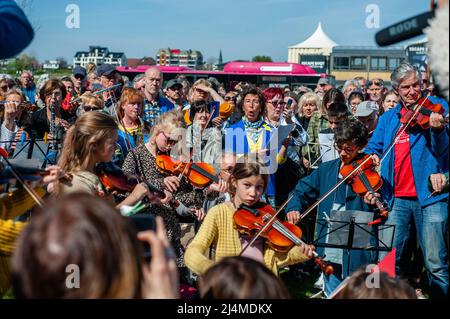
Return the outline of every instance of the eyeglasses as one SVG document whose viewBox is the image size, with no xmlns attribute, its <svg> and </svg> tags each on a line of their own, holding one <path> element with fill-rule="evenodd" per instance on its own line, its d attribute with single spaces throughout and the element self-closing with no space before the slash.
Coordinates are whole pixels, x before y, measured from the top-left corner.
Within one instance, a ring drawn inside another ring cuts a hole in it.
<svg viewBox="0 0 450 319">
<path fill-rule="evenodd" d="M 84 105 L 83 108 L 83 110 L 87 112 L 92 111 L 100 110 L 102 108 L 100 108 L 96 106 L 88 105 Z"/>
<path fill-rule="evenodd" d="M 350 154 L 356 151 L 357 149 L 357 147 L 346 147 L 342 148 L 335 144 L 334 146 L 337 151 L 340 152 L 344 151 L 345 153 Z"/>
<path fill-rule="evenodd" d="M 270 103 L 275 106 L 277 106 L 284 107 L 286 104 L 286 102 L 279 100 L 281 101 L 268 101 L 268 103 Z"/>
<path fill-rule="evenodd" d="M 166 141 L 165 142 L 167 145 L 172 146 L 178 143 L 178 140 L 176 140 L 172 139 L 168 136 L 162 131 L 161 132 L 165 138 Z"/>
<path fill-rule="evenodd" d="M 12 84 L 7 84 L 7 85 L 0 87 L 0 89 L 4 90 L 5 92 L 8 88 L 11 89 L 15 86 Z"/>
<path fill-rule="evenodd" d="M 236 101 L 236 98 L 235 97 L 227 96 L 223 98 L 225 99 L 223 100 L 228 101 Z"/>
<path fill-rule="evenodd" d="M 371 86 L 372 85 L 380 86 L 384 86 L 384 82 L 375 80 L 371 81 L 368 81 L 366 85 L 367 85 L 367 87 Z"/>
</svg>

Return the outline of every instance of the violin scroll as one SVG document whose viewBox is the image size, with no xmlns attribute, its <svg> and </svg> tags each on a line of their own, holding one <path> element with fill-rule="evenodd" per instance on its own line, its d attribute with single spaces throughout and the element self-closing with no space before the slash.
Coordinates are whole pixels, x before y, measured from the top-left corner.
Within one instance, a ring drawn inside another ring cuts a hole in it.
<svg viewBox="0 0 450 319">
<path fill-rule="evenodd" d="M 320 267 L 320 268 L 324 274 L 328 276 L 333 274 L 334 273 L 334 269 L 332 265 L 324 261 L 322 258 L 318 257 L 314 259 L 315 264 Z"/>
<path fill-rule="evenodd" d="M 219 178 L 215 174 L 215 170 L 211 165 L 202 162 L 198 163 L 185 162 L 176 160 L 167 155 L 161 154 L 156 157 L 155 163 L 156 162 L 157 169 L 164 174 L 175 175 L 181 174 L 186 178 L 189 183 L 195 187 L 203 188 L 214 182 L 219 183 Z"/>
</svg>

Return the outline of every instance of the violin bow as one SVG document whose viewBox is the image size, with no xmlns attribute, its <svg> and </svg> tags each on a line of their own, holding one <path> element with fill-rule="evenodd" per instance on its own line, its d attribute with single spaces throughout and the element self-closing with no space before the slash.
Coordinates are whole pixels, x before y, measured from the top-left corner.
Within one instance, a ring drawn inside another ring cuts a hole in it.
<svg viewBox="0 0 450 319">
<path fill-rule="evenodd" d="M 246 246 L 242 250 L 239 255 L 240 256 L 244 253 L 246 249 L 252 245 L 256 240 L 275 220 L 277 215 L 282 211 L 289 201 L 293 198 L 294 194 L 291 194 L 288 198 L 280 207 L 276 212 L 271 218 L 260 230 Z M 327 270 L 324 269 L 327 265 L 327 264 L 323 262 L 322 258 L 320 257 L 316 251 L 313 251 L 313 256 L 316 260 L 314 262 L 322 268 L 323 266 L 323 272 L 328 275 Z M 299 238 L 297 238 L 300 243 L 304 245 L 306 245 L 306 243 Z M 334 270 L 331 267 L 331 273 L 329 274 L 332 274 Z"/>
<path fill-rule="evenodd" d="M 94 94 L 100 94 L 107 91 L 116 89 L 117 88 L 123 85 L 120 83 L 115 85 L 114 85 L 110 87 L 98 90 L 94 92 L 91 93 Z M 70 103 L 74 103 L 79 101 L 83 98 L 81 96 L 71 101 L 70 102 Z"/>
<path fill-rule="evenodd" d="M 29 194 L 41 209 L 44 207 L 45 203 L 39 195 L 26 183 L 20 175 L 15 169 L 7 157 L 7 151 L 2 148 L 0 148 L 0 154 L 8 165 L 10 166 L 10 169 L 13 174 L 18 181 L 22 184 L 24 188 Z"/>
<path fill-rule="evenodd" d="M 290 195 L 286 201 L 280 206 L 276 212 L 271 218 L 270 220 L 266 222 L 264 226 L 256 233 L 252 239 L 242 250 L 239 255 L 240 257 L 247 249 L 247 248 L 254 244 L 254 243 L 260 236 L 263 232 L 267 230 L 267 229 L 273 222 L 276 218 L 278 214 L 282 211 L 289 201 L 293 198 L 294 194 L 290 194 Z"/>
<path fill-rule="evenodd" d="M 424 100 L 423 99 L 422 103 L 415 106 L 413 116 L 411 116 L 411 117 L 406 124 L 403 124 L 399 131 L 397 133 L 395 138 L 391 143 L 383 154 L 380 160 L 380 164 L 381 164 L 388 154 L 393 148 L 396 144 L 400 138 L 400 137 L 406 130 L 411 123 L 412 121 L 419 112 L 423 105 L 430 95 L 430 93 L 428 93 Z"/>
<path fill-rule="evenodd" d="M 329 190 L 318 200 L 303 213 L 300 217 L 299 221 L 303 220 L 306 216 L 310 213 L 324 200 L 349 178 L 357 171 L 367 162 L 371 159 L 372 159 L 372 156 L 368 156 L 364 161 L 350 172 L 346 177 L 341 180 L 334 186 Z"/>
</svg>

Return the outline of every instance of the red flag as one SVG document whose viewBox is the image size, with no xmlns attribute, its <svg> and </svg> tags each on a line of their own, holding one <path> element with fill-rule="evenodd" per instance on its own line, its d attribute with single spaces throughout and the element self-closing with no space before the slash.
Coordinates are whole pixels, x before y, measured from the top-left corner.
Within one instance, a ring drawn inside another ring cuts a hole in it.
<svg viewBox="0 0 450 319">
<path fill-rule="evenodd" d="M 389 276 L 395 278 L 395 266 L 396 248 L 393 248 L 391 252 L 390 252 L 379 262 L 378 267 L 379 271 L 387 273 Z"/>
</svg>

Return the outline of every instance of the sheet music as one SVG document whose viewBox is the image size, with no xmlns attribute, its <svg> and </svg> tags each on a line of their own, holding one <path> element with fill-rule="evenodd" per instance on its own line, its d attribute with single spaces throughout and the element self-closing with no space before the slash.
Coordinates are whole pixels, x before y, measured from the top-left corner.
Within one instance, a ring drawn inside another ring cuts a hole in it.
<svg viewBox="0 0 450 319">
<path fill-rule="evenodd" d="M 284 140 L 285 140 L 295 127 L 295 124 L 289 124 L 280 126 L 272 132 L 272 135 L 268 144 L 265 148 L 269 148 L 271 150 L 278 150 L 281 146 Z"/>
<path fill-rule="evenodd" d="M 320 154 L 322 159 L 322 163 L 325 162 L 333 160 L 339 158 L 339 154 L 337 152 L 334 147 L 334 134 L 332 133 L 320 133 L 318 134 L 320 149 Z"/>
</svg>

